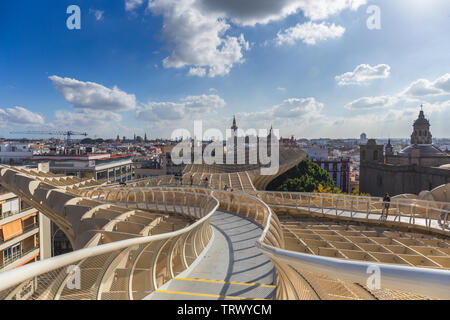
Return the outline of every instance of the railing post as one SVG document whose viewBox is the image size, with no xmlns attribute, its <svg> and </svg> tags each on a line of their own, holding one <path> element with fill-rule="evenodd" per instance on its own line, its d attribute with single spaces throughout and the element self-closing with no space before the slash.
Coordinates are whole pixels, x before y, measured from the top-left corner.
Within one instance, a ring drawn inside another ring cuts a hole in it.
<svg viewBox="0 0 450 320">
<path fill-rule="evenodd" d="M 322 196 L 321 203 L 321 209 L 323 215 L 324 213 L 324 199 Z"/>
<path fill-rule="evenodd" d="M 335 207 L 336 211 L 336 216 L 338 216 L 338 199 L 336 196 L 336 205 Z"/>
<path fill-rule="evenodd" d="M 394 223 L 397 219 L 397 217 L 399 218 L 399 222 L 401 222 L 401 216 L 400 205 L 401 204 L 397 203 L 397 215 L 394 220 Z"/>
<path fill-rule="evenodd" d="M 351 207 L 350 216 L 352 219 L 353 215 L 353 206 L 354 198 L 352 198 L 351 201 Z"/>
<path fill-rule="evenodd" d="M 369 219 L 370 209 L 370 200 L 367 200 L 367 212 L 366 219 L 368 220 Z"/>
</svg>

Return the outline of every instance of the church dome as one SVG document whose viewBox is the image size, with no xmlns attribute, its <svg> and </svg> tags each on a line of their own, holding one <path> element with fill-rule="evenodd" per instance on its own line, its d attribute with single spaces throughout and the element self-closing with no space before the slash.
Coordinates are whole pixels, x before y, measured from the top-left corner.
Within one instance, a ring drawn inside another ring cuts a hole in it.
<svg viewBox="0 0 450 320">
<path fill-rule="evenodd" d="M 445 153 L 443 152 L 437 147 L 431 144 L 415 144 L 407 147 L 403 149 L 398 153 L 401 155 L 407 155 L 411 154 L 413 149 L 419 149 L 421 155 L 445 155 Z"/>
<path fill-rule="evenodd" d="M 415 120 L 414 125 L 430 125 L 428 120 L 424 118 L 419 118 Z"/>
</svg>

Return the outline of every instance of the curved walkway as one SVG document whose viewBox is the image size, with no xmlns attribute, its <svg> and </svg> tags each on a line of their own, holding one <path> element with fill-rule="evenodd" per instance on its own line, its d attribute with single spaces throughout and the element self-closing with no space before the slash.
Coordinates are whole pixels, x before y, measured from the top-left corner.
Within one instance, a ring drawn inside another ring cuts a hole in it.
<svg viewBox="0 0 450 320">
<path fill-rule="evenodd" d="M 247 299 L 275 299 L 275 269 L 272 263 L 255 246 L 257 239 L 261 236 L 262 228 L 253 222 L 235 214 L 222 211 L 217 211 L 211 218 L 210 222 L 214 232 L 214 237 L 210 246 L 205 255 L 196 266 L 173 279 L 146 298 L 156 300 L 203 300 L 207 299 L 216 300 Z"/>
</svg>

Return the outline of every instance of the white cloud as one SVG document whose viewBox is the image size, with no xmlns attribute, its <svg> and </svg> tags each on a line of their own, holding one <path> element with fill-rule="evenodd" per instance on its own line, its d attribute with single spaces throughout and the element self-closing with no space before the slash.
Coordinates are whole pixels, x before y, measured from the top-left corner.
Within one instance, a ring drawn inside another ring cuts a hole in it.
<svg viewBox="0 0 450 320">
<path fill-rule="evenodd" d="M 204 68 L 191 68 L 189 71 L 189 75 L 192 76 L 205 77 L 206 75 L 206 69 Z"/>
<path fill-rule="evenodd" d="M 180 120 L 194 117 L 199 115 L 206 116 L 220 108 L 224 107 L 226 103 L 222 98 L 216 95 L 202 95 L 198 96 L 189 96 L 183 99 L 179 102 L 148 102 L 145 106 L 138 109 L 136 113 L 136 118 L 143 121 L 174 120 Z"/>
<path fill-rule="evenodd" d="M 341 75 L 334 77 L 340 86 L 352 85 L 356 85 L 366 83 L 374 79 L 381 79 L 388 78 L 390 74 L 390 66 L 385 64 L 380 64 L 373 67 L 367 64 L 361 64 L 356 67 L 353 72 L 348 72 Z"/>
<path fill-rule="evenodd" d="M 426 79 L 419 79 L 415 81 L 407 88 L 405 90 L 403 94 L 414 97 L 420 97 L 434 95 L 450 94 L 450 74 L 447 73 L 442 76 L 434 81 L 433 82 Z"/>
<path fill-rule="evenodd" d="M 13 107 L 15 108 L 0 109 L 0 120 L 6 125 L 10 124 L 21 125 L 41 125 L 45 123 L 44 118 L 40 115 L 20 106 Z"/>
<path fill-rule="evenodd" d="M 345 106 L 346 109 L 353 110 L 363 110 L 376 109 L 385 108 L 393 105 L 397 100 L 395 97 L 385 96 L 380 96 L 376 97 L 365 97 L 357 99 L 349 103 Z"/>
<path fill-rule="evenodd" d="M 289 28 L 283 31 L 278 33 L 276 40 L 278 45 L 289 44 L 293 44 L 300 40 L 309 45 L 315 45 L 319 41 L 323 41 L 328 39 L 332 39 L 339 38 L 344 34 L 345 28 L 341 26 L 337 26 L 334 24 L 328 24 L 324 22 L 318 24 L 310 21 L 303 24 L 298 24 L 294 27 Z"/>
<path fill-rule="evenodd" d="M 99 84 L 91 82 L 83 82 L 75 79 L 63 78 L 56 76 L 49 77 L 52 81 L 55 87 L 64 97 L 66 101 L 72 104 L 75 108 L 82 109 L 117 111 L 124 111 L 134 109 L 136 108 L 136 99 L 135 95 L 126 93 L 115 86 L 112 90 Z"/>
<path fill-rule="evenodd" d="M 407 88 L 396 94 L 383 96 L 371 97 L 363 97 L 355 100 L 345 105 L 345 108 L 351 110 L 362 110 L 377 109 L 393 107 L 403 109 L 409 106 L 417 106 L 426 101 L 423 98 L 433 98 L 434 100 L 428 103 L 441 103 L 449 100 L 450 88 L 449 84 L 450 82 L 450 74 L 445 74 L 433 82 L 426 79 L 419 79 L 411 83 Z"/>
<path fill-rule="evenodd" d="M 104 11 L 99 10 L 89 9 L 89 13 L 94 15 L 97 21 L 99 21 L 103 19 Z"/>
<path fill-rule="evenodd" d="M 448 73 L 439 78 L 434 82 L 434 86 L 442 90 L 446 93 L 450 93 L 450 74 Z"/>
<path fill-rule="evenodd" d="M 144 0 L 125 0 L 125 10 L 128 11 L 132 11 L 143 4 L 144 2 Z"/>
<path fill-rule="evenodd" d="M 281 92 L 286 92 L 286 88 L 282 87 L 278 87 L 277 90 Z"/>
<path fill-rule="evenodd" d="M 205 76 L 214 77 L 227 75 L 236 64 L 244 63 L 244 52 L 250 49 L 250 45 L 243 36 L 231 36 L 227 33 L 231 27 L 229 22 L 244 26 L 254 26 L 258 24 L 266 24 L 272 21 L 280 20 L 290 15 L 303 12 L 304 16 L 314 21 L 324 19 L 339 13 L 344 10 L 356 10 L 368 0 L 226 0 L 149 0 L 147 7 L 152 13 L 163 17 L 163 36 L 170 46 L 170 55 L 163 60 L 163 66 L 167 68 L 181 68 L 190 67 L 188 75 L 204 77 Z M 309 37 L 305 36 L 305 42 L 313 43 L 321 37 L 325 39 L 341 36 L 345 29 L 334 25 L 330 26 L 317 25 L 320 29 L 320 35 Z M 125 0 L 126 10 L 132 11 L 142 4 L 145 0 Z"/>
<path fill-rule="evenodd" d="M 220 14 L 229 18 L 236 24 L 247 26 L 253 26 L 258 23 L 263 24 L 283 19 L 288 16 L 302 11 L 304 15 L 312 20 L 323 20 L 342 11 L 347 9 L 356 10 L 362 5 L 366 4 L 368 0 L 244 0 L 199 0 L 198 2 L 202 9 L 211 11 L 215 13 Z"/>
<path fill-rule="evenodd" d="M 284 121 L 300 121 L 315 118 L 320 115 L 324 107 L 323 103 L 317 102 L 315 98 L 309 97 L 311 98 L 292 98 L 284 100 L 281 104 L 276 105 L 271 108 L 255 112 L 243 112 L 238 114 L 238 117 L 246 120 L 257 121 L 273 121 L 277 119 Z"/>
<path fill-rule="evenodd" d="M 234 37 L 225 34 L 229 30 L 230 26 L 223 18 L 215 14 L 206 14 L 200 10 L 196 5 L 196 0 L 172 0 L 170 1 L 160 0 L 149 1 L 149 8 L 154 14 L 162 15 L 164 19 L 163 36 L 173 47 L 171 55 L 163 60 L 164 67 L 169 68 L 182 68 L 188 66 L 194 66 L 189 73 L 197 75 L 207 69 L 209 77 L 223 76 L 229 73 L 231 69 L 235 64 L 244 62 L 243 55 L 243 51 L 249 50 L 249 43 L 245 41 L 244 36 Z"/>
</svg>

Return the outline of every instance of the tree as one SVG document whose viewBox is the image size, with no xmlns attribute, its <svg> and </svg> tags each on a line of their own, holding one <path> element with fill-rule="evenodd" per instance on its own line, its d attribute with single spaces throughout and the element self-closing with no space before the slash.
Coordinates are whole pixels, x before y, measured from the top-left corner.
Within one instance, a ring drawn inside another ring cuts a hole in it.
<svg viewBox="0 0 450 320">
<path fill-rule="evenodd" d="M 336 194 L 339 190 L 330 176 L 327 171 L 323 169 L 309 159 L 305 159 L 293 168 L 275 179 L 268 185 L 267 190 L 276 191 L 306 192 L 316 192 L 319 190 L 327 190 Z"/>
<path fill-rule="evenodd" d="M 81 139 L 81 144 L 93 144 L 94 142 L 95 141 L 90 138 L 86 138 L 82 140 Z"/>
</svg>

